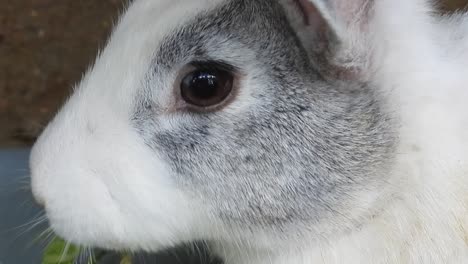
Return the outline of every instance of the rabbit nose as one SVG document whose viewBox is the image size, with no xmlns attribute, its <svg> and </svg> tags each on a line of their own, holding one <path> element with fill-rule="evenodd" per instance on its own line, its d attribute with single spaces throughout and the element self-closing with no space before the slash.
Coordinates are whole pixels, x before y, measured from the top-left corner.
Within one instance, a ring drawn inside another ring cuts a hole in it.
<svg viewBox="0 0 468 264">
<path fill-rule="evenodd" d="M 36 204 L 43 208 L 45 208 L 45 198 L 40 194 L 42 193 L 38 192 L 37 188 L 34 188 L 31 184 L 31 190 L 33 198 Z"/>
<path fill-rule="evenodd" d="M 40 196 L 41 195 L 37 195 L 37 193 L 33 192 L 33 196 L 34 200 L 36 203 L 38 205 L 43 208 L 45 207 L 45 199 Z"/>
<path fill-rule="evenodd" d="M 31 166 L 30 164 L 30 188 L 32 196 L 36 204 L 43 208 L 45 208 L 46 204 L 46 199 L 44 191 L 44 172 L 38 169 L 37 166 Z"/>
<path fill-rule="evenodd" d="M 34 196 L 34 200 L 36 204 L 37 205 L 42 208 L 45 208 L 45 203 L 44 199 L 40 198 L 37 197 L 39 196 Z"/>
</svg>

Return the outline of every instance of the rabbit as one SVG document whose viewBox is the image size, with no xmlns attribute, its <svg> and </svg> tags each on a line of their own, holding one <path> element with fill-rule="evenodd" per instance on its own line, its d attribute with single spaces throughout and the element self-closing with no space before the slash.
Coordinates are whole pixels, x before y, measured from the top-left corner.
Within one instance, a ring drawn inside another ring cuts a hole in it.
<svg viewBox="0 0 468 264">
<path fill-rule="evenodd" d="M 32 150 L 30 161 L 32 191 L 38 203 L 44 206 L 50 226 L 58 235 L 75 244 L 117 250 L 155 252 L 186 243 L 205 241 L 211 252 L 228 264 L 390 263 L 468 263 L 468 27 L 467 14 L 438 16 L 434 2 L 421 0 L 133 0 L 117 24 L 107 44 L 60 111 L 40 135 Z"/>
</svg>

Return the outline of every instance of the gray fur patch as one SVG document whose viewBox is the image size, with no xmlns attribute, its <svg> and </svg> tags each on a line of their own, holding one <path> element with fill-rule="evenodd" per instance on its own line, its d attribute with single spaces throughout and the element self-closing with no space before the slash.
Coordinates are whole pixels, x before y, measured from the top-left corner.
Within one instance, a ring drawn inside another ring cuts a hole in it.
<svg viewBox="0 0 468 264">
<path fill-rule="evenodd" d="M 285 14 L 282 5 L 274 1 L 260 0 L 239 0 L 231 1 L 208 13 L 199 15 L 195 20 L 169 35 L 157 52 L 149 79 L 165 80 L 180 65 L 193 60 L 219 59 L 219 54 L 225 54 L 223 61 L 236 67 L 251 79 L 263 84 L 252 89 L 252 96 L 258 104 L 249 109 L 244 109 L 242 115 L 232 115 L 223 110 L 213 113 L 188 113 L 193 122 L 179 124 L 176 130 L 164 130 L 159 123 L 160 115 L 164 115 L 158 105 L 147 96 L 140 98 L 134 115 L 135 125 L 150 146 L 172 167 L 176 181 L 184 190 L 202 199 L 228 224 L 280 229 L 304 223 L 310 224 L 326 221 L 339 214 L 346 214 L 358 205 L 356 194 L 365 191 L 375 191 L 385 180 L 380 172 L 393 157 L 395 138 L 390 119 L 383 109 L 381 99 L 370 85 L 356 81 L 344 81 L 321 75 L 316 62 L 311 61 Z M 170 82 L 162 88 L 149 82 L 147 89 L 174 89 Z M 159 91 L 147 91 L 143 94 L 157 94 Z M 256 71 L 246 71 L 254 67 Z"/>
</svg>

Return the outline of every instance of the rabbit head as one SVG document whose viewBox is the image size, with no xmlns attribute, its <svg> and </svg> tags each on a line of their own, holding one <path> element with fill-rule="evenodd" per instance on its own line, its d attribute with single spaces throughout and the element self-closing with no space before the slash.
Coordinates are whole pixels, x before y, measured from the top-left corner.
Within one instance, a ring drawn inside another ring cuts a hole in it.
<svg viewBox="0 0 468 264">
<path fill-rule="evenodd" d="M 395 141 L 395 128 L 384 96 L 366 79 L 367 55 L 364 48 L 372 1 L 356 0 L 307 1 L 303 0 L 199 0 L 195 1 L 165 0 L 136 0 L 128 7 L 105 48 L 62 109 L 41 135 L 31 154 L 32 185 L 35 198 L 43 204 L 52 227 L 58 234 L 75 243 L 106 248 L 155 251 L 181 243 L 202 240 L 270 247 L 293 241 L 337 235 L 360 225 L 378 209 L 390 177 L 387 171 L 393 160 Z"/>
</svg>

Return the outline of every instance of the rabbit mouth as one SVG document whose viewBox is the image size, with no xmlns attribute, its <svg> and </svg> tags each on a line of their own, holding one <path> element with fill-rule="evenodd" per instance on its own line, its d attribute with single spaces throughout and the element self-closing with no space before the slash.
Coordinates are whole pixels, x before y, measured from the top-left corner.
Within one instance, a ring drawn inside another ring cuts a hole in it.
<svg viewBox="0 0 468 264">
<path fill-rule="evenodd" d="M 181 219 L 178 223 L 173 219 L 164 215 L 152 215 L 138 216 L 134 214 L 129 215 L 123 212 L 121 205 L 114 201 L 110 200 L 104 211 L 102 208 L 92 208 L 93 204 L 80 208 L 76 206 L 72 207 L 62 208 L 56 204 L 54 208 L 46 207 L 47 217 L 50 226 L 54 233 L 60 237 L 76 245 L 85 247 L 98 248 L 115 251 L 137 251 L 158 252 L 165 249 L 177 246 L 181 244 L 197 240 L 197 233 L 182 228 L 190 224 L 183 223 L 190 218 L 182 212 L 178 214 Z M 105 199 L 101 195 L 101 201 Z"/>
</svg>

